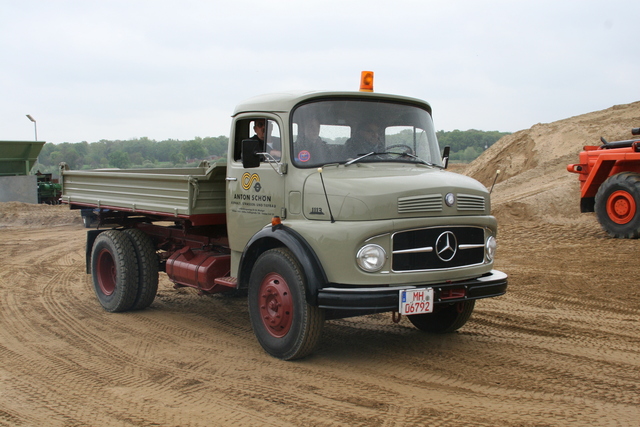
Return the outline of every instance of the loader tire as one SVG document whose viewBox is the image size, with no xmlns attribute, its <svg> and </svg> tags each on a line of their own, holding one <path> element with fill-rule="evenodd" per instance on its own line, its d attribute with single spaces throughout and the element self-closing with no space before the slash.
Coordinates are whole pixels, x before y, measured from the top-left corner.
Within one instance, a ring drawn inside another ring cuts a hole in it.
<svg viewBox="0 0 640 427">
<path fill-rule="evenodd" d="M 605 231 L 611 236 L 617 238 L 638 238 L 640 235 L 640 174 L 631 172 L 622 172 L 608 178 L 599 188 L 595 197 L 595 210 L 598 220 Z"/>
</svg>

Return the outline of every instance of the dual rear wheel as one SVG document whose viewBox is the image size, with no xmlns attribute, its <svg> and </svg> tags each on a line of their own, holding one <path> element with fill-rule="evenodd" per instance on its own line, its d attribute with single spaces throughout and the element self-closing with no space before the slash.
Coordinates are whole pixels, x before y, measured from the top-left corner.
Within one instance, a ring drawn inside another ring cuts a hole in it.
<svg viewBox="0 0 640 427">
<path fill-rule="evenodd" d="M 100 233 L 93 244 L 91 261 L 93 285 L 97 298 L 104 309 L 110 312 L 118 312 L 143 309 L 149 306 L 153 301 L 157 292 L 158 282 L 158 262 L 154 246 L 149 237 L 139 230 L 135 229 L 128 229 L 123 231 L 115 230 L 110 230 Z"/>
</svg>

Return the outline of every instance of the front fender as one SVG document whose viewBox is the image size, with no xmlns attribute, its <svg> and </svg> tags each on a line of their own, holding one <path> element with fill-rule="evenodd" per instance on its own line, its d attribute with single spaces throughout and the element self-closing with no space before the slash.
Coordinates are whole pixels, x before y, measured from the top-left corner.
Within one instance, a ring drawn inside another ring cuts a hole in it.
<svg viewBox="0 0 640 427">
<path fill-rule="evenodd" d="M 323 268 L 317 256 L 311 247 L 301 235 L 292 229 L 281 224 L 280 225 L 264 228 L 254 235 L 247 244 L 241 256 L 238 277 L 238 288 L 247 289 L 252 269 L 259 256 L 266 251 L 278 247 L 287 247 L 295 255 L 303 270 L 306 286 L 306 301 L 313 306 L 317 306 L 318 291 L 326 285 L 328 281 Z"/>
</svg>

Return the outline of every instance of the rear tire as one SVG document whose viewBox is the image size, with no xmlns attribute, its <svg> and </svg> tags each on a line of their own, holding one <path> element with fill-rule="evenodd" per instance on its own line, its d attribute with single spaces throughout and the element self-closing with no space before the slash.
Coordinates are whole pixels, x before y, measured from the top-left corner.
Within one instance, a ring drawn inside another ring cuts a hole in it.
<svg viewBox="0 0 640 427">
<path fill-rule="evenodd" d="M 449 305 L 443 305 L 436 306 L 433 313 L 413 315 L 407 316 L 411 323 L 420 330 L 427 332 L 441 334 L 454 332 L 463 326 L 469 319 L 473 311 L 475 304 L 475 300 L 469 300 L 456 303 Z"/>
<path fill-rule="evenodd" d="M 248 300 L 249 312 L 254 333 L 264 350 L 274 357 L 285 360 L 299 359 L 311 353 L 318 344 L 324 323 L 324 310 L 307 304 L 305 278 L 301 267 L 294 255 L 287 248 L 276 248 L 263 253 L 255 263 L 251 275 L 248 292 Z"/>
<path fill-rule="evenodd" d="M 138 229 L 126 229 L 123 232 L 130 240 L 134 248 L 137 261 L 138 269 L 137 295 L 131 310 L 140 310 L 148 307 L 154 300 L 157 293 L 158 285 L 158 259 L 154 245 L 150 238 L 145 233 Z"/>
<path fill-rule="evenodd" d="M 622 172 L 608 178 L 600 187 L 595 197 L 595 210 L 598 220 L 605 231 L 611 236 L 617 238 L 638 238 L 640 235 L 640 174 L 631 172 Z"/>
<path fill-rule="evenodd" d="M 99 301 L 105 310 L 112 312 L 119 312 L 131 309 L 135 301 L 137 293 L 138 272 L 135 251 L 128 237 L 120 231 L 114 230 L 109 230 L 99 234 L 95 241 L 92 249 L 91 266 L 94 290 Z"/>
</svg>

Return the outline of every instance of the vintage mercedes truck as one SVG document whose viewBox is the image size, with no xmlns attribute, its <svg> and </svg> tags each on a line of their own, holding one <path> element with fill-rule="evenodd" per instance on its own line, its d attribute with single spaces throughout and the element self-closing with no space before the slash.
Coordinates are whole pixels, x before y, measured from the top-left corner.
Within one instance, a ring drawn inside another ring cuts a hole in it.
<svg viewBox="0 0 640 427">
<path fill-rule="evenodd" d="M 158 286 L 158 272 L 164 272 L 175 285 L 197 288 L 202 293 L 222 292 L 246 295 L 253 331 L 266 352 L 285 361 L 310 355 L 318 343 L 325 320 L 391 311 L 395 322 L 404 314 L 420 330 L 435 333 L 452 332 L 463 326 L 470 317 L 477 299 L 500 296 L 507 290 L 507 274 L 493 269 L 496 246 L 497 222 L 491 214 L 489 191 L 476 180 L 445 170 L 448 154 L 441 155 L 428 103 L 414 98 L 360 91 L 338 92 L 282 93 L 256 97 L 239 104 L 233 113 L 227 160 L 191 168 L 111 170 L 71 170 L 61 163 L 62 201 L 73 209 L 94 208 L 100 215 L 98 228 L 88 231 L 86 249 L 87 273 L 92 275 L 94 290 L 101 305 L 110 312 L 144 309 L 153 302 Z"/>
</svg>

